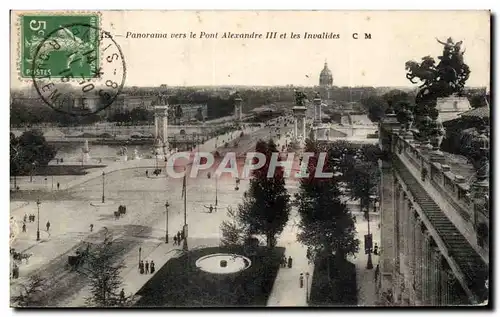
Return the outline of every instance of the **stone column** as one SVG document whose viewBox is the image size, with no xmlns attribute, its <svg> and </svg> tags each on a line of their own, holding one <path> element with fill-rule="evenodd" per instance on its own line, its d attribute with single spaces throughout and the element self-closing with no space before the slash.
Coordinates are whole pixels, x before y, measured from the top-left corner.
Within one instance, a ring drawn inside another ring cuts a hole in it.
<svg viewBox="0 0 500 317">
<path fill-rule="evenodd" d="M 423 241 L 424 235 L 422 230 L 425 228 L 421 220 L 417 213 L 417 218 L 415 222 L 415 270 L 414 274 L 415 286 L 415 295 L 416 299 L 415 301 L 416 305 L 421 305 L 422 301 L 422 267 L 423 263 L 422 259 L 423 253 Z"/>
<path fill-rule="evenodd" d="M 154 118 L 154 123 L 155 127 L 154 130 L 155 140 L 159 138 L 158 123 L 158 115 L 159 114 L 155 113 Z"/>
<path fill-rule="evenodd" d="M 163 146 L 164 154 L 167 155 L 168 153 L 169 148 L 168 139 L 168 109 L 166 109 L 165 109 L 163 114 L 162 112 L 162 132 Z"/>
<path fill-rule="evenodd" d="M 441 269 L 439 273 L 440 275 L 440 281 L 439 285 L 440 289 L 440 296 L 439 301 L 436 305 L 443 306 L 447 306 L 452 304 L 450 300 L 450 293 L 451 289 L 450 284 L 451 286 L 454 276 L 449 265 L 443 256 L 441 259 Z"/>
<path fill-rule="evenodd" d="M 302 119 L 302 138 L 305 139 L 307 135 L 306 132 L 306 121 L 304 116 Z"/>
<path fill-rule="evenodd" d="M 423 245 L 422 252 L 423 250 L 422 263 L 422 276 L 421 274 L 422 282 L 422 305 L 430 305 L 429 296 L 429 280 L 430 256 L 431 252 L 430 243 L 431 238 L 430 234 L 427 230 L 422 234 L 424 234 L 423 241 Z"/>
<path fill-rule="evenodd" d="M 440 278 L 439 280 L 440 275 L 442 256 L 440 251 L 436 245 L 432 242 L 431 266 L 430 269 L 430 285 L 429 289 L 430 300 L 430 304 L 434 306 L 439 305 L 440 301 Z M 431 241 L 434 242 L 434 240 Z"/>
<path fill-rule="evenodd" d="M 294 135 L 295 139 L 298 139 L 298 119 L 299 118 L 295 117 L 294 122 Z"/>
</svg>

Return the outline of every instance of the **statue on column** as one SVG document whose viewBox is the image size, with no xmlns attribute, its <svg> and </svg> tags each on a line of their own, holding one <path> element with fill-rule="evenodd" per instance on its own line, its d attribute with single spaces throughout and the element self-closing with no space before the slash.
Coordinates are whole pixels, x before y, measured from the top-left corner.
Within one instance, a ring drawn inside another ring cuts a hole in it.
<svg viewBox="0 0 500 317">
<path fill-rule="evenodd" d="M 295 91 L 295 95 L 296 105 L 298 106 L 305 107 L 305 100 L 308 100 L 307 96 L 304 92 L 296 90 Z"/>
</svg>

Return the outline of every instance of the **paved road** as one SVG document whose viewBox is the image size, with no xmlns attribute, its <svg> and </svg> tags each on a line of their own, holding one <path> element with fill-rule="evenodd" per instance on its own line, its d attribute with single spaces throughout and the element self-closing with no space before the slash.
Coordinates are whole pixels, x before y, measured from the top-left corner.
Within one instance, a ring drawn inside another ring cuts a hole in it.
<svg viewBox="0 0 500 317">
<path fill-rule="evenodd" d="M 106 200 L 115 204 L 98 208 L 89 205 L 91 201 L 100 201 L 102 193 L 102 180 L 98 177 L 67 191 L 50 193 L 50 200 L 42 201 L 40 219 L 42 226 L 50 219 L 51 225 L 50 236 L 40 243 L 35 243 L 35 223 L 29 224 L 28 232 L 24 233 L 12 245 L 19 250 L 28 249 L 33 255 L 28 263 L 20 266 L 21 279 L 12 281 L 11 285 L 13 290 L 31 274 L 40 273 L 47 278 L 47 290 L 44 294 L 46 304 L 52 306 L 64 304 L 79 294 L 84 289 L 87 282 L 84 276 L 68 270 L 66 266 L 68 255 L 73 254 L 77 248 L 89 241 L 98 241 L 104 227 L 108 228 L 115 238 L 116 261 L 124 261 L 127 266 L 134 266 L 135 262 L 127 263 L 128 259 L 135 259 L 139 246 L 156 245 L 165 238 L 165 201 L 169 200 L 169 231 L 170 235 L 182 229 L 184 220 L 183 209 L 183 200 L 181 196 L 182 180 L 169 178 L 150 179 L 145 176 L 145 168 L 136 168 L 106 175 L 105 190 Z M 187 186 L 188 199 L 187 206 L 187 219 L 189 226 L 189 243 L 198 246 L 218 245 L 220 236 L 220 223 L 226 220 L 226 207 L 236 207 L 248 185 L 248 180 L 242 180 L 238 191 L 234 189 L 235 184 L 233 179 L 221 179 L 217 186 L 219 210 L 215 213 L 208 213 L 207 205 L 215 202 L 215 180 L 204 177 L 189 179 Z M 235 151 L 242 152 L 252 150 L 257 140 L 269 136 L 269 127 L 249 135 L 236 147 Z M 36 203 L 31 202 L 10 212 L 18 221 L 25 214 L 37 214 Z M 127 206 L 127 214 L 116 221 L 112 215 L 121 203 Z M 90 223 L 94 225 L 94 234 L 89 232 Z"/>
</svg>

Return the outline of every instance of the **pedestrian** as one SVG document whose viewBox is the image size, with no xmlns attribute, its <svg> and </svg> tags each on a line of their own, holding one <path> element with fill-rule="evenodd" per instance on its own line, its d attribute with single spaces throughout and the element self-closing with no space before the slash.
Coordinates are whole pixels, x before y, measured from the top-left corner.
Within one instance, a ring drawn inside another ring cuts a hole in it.
<svg viewBox="0 0 500 317">
<path fill-rule="evenodd" d="M 144 274 L 144 263 L 141 259 L 140 264 L 140 274 Z"/>
<path fill-rule="evenodd" d="M 150 267 L 150 273 L 153 274 L 154 274 L 155 270 L 155 264 L 153 260 L 151 260 Z"/>
<path fill-rule="evenodd" d="M 35 217 L 36 217 L 33 213 L 32 217 L 32 221 L 35 222 Z"/>
<path fill-rule="evenodd" d="M 57 189 L 58 191 L 60 187 L 60 183 L 58 182 L 57 182 Z"/>
<path fill-rule="evenodd" d="M 94 225 L 92 224 L 90 224 L 90 232 L 93 232 L 93 229 Z"/>
<path fill-rule="evenodd" d="M 312 257 L 311 251 L 308 247 L 307 251 L 306 256 L 308 260 L 308 264 L 310 264 L 311 260 L 311 255 Z"/>
<path fill-rule="evenodd" d="M 181 239 L 181 235 L 180 231 L 178 231 L 177 236 L 177 240 L 180 245 Z"/>
<path fill-rule="evenodd" d="M 51 225 L 49 221 L 48 220 L 46 224 L 47 232 L 49 232 L 50 226 Z"/>
<path fill-rule="evenodd" d="M 377 264 L 375 271 L 375 277 L 374 275 L 375 281 L 375 283 L 378 279 L 378 278 L 380 271 L 379 264 Z"/>
<path fill-rule="evenodd" d="M 149 263 L 147 260 L 145 263 L 145 274 L 149 274 Z"/>
<path fill-rule="evenodd" d="M 300 273 L 299 280 L 299 284 L 300 288 L 303 288 L 304 284 L 304 277 L 303 273 Z"/>
<path fill-rule="evenodd" d="M 377 243 L 375 243 L 374 248 L 373 254 L 376 255 L 378 255 L 379 251 L 378 253 L 378 247 Z"/>
<path fill-rule="evenodd" d="M 173 238 L 174 240 L 174 241 L 173 245 L 177 245 L 177 237 L 175 234 Z"/>
<path fill-rule="evenodd" d="M 288 268 L 292 268 L 292 258 L 293 257 L 289 256 L 288 261 Z"/>
<path fill-rule="evenodd" d="M 148 177 L 148 170 L 146 170 L 146 177 Z"/>
<path fill-rule="evenodd" d="M 283 268 L 286 268 L 287 264 L 287 260 L 286 255 L 283 255 L 282 259 L 281 264 Z"/>
<path fill-rule="evenodd" d="M 16 279 L 19 277 L 19 268 L 17 264 L 15 262 L 14 265 L 12 272 L 12 276 L 15 280 Z"/>
<path fill-rule="evenodd" d="M 26 223 L 23 223 L 22 230 L 22 232 L 26 232 Z"/>
<path fill-rule="evenodd" d="M 23 221 L 26 222 L 27 220 L 27 215 L 25 214 L 23 218 Z"/>
<path fill-rule="evenodd" d="M 123 287 L 120 292 L 120 301 L 122 304 L 125 300 L 125 293 Z"/>
</svg>

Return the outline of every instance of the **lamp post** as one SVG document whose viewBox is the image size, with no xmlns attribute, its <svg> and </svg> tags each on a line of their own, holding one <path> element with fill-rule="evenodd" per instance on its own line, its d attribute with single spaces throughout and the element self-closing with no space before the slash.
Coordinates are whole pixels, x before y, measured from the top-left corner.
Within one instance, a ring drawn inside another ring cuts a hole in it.
<svg viewBox="0 0 500 317">
<path fill-rule="evenodd" d="M 165 204 L 166 212 L 166 228 L 165 243 L 169 243 L 168 224 L 168 219 L 169 213 L 168 215 L 169 208 L 168 210 L 169 206 L 168 200 Z"/>
<path fill-rule="evenodd" d="M 105 188 L 105 173 L 103 170 L 102 175 L 102 182 L 103 180 L 102 187 L 102 202 L 104 205 L 105 201 L 105 196 L 104 192 Z"/>
<path fill-rule="evenodd" d="M 40 241 L 40 232 L 39 228 L 40 220 L 40 207 L 41 203 L 39 199 L 38 198 L 36 202 L 37 206 L 37 236 L 36 241 Z"/>
<path fill-rule="evenodd" d="M 33 174 L 36 167 L 36 161 L 34 162 L 32 162 L 32 167 L 30 175 L 30 182 L 33 182 Z"/>
<path fill-rule="evenodd" d="M 138 262 L 140 266 L 141 259 L 141 255 L 142 249 L 143 248 L 139 247 L 139 262 Z"/>
<path fill-rule="evenodd" d="M 367 222 L 368 236 L 371 236 L 370 229 L 370 218 L 369 214 L 370 214 L 369 206 L 372 196 L 370 196 L 368 200 L 368 204 L 366 212 L 367 218 Z M 372 248 L 370 247 L 368 250 L 368 259 L 366 268 L 369 269 L 373 269 L 372 256 L 371 257 L 372 252 Z M 371 242 L 373 245 L 373 238 Z"/>
<path fill-rule="evenodd" d="M 310 302 L 309 301 L 309 276 L 310 276 L 309 272 L 307 272 L 305 273 L 306 279 L 306 303 Z"/>
</svg>

